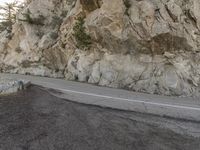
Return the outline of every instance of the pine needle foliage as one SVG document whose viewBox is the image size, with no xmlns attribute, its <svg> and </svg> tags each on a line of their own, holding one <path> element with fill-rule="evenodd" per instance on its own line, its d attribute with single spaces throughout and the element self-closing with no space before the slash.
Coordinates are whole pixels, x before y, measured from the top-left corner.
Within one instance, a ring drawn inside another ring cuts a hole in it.
<svg viewBox="0 0 200 150">
<path fill-rule="evenodd" d="M 77 48 L 85 50 L 87 50 L 91 48 L 92 41 L 91 37 L 87 32 L 86 34 L 86 29 L 84 25 L 85 22 L 83 17 L 79 17 L 73 28 L 73 33 L 74 31 L 73 35 L 76 41 L 76 44 Z"/>
<path fill-rule="evenodd" d="M 0 32 L 1 32 L 7 29 L 11 30 L 12 29 L 12 25 L 16 22 L 16 15 L 22 7 L 22 5 L 20 5 L 17 1 L 13 1 L 15 2 L 7 3 L 7 2 L 2 5 L 0 5 Z"/>
<path fill-rule="evenodd" d="M 28 12 L 21 14 L 23 15 L 23 19 L 17 19 L 20 21 L 26 22 L 33 25 L 39 25 L 43 26 L 44 24 L 45 17 L 41 15 L 40 14 L 37 18 L 33 18 L 32 15 L 32 14 L 28 8 L 27 11 Z"/>
</svg>

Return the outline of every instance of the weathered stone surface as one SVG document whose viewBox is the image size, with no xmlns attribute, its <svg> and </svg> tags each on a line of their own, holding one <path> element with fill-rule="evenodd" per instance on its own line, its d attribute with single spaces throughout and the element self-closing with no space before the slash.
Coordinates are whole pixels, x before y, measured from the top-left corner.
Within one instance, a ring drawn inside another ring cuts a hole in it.
<svg viewBox="0 0 200 150">
<path fill-rule="evenodd" d="M 136 91 L 158 94 L 185 96 L 200 96 L 200 13 L 200 2 L 197 0 L 186 1 L 180 0 L 139 0 L 71 0 L 63 1 L 51 0 L 36 0 L 31 2 L 23 12 L 26 12 L 28 8 L 35 19 L 40 15 L 44 16 L 44 25 L 32 25 L 25 22 L 18 22 L 14 25 L 11 33 L 6 32 L 2 32 L 0 38 L 0 65 L 1 71 L 26 74 L 30 74 L 53 77 L 65 77 L 65 79 L 82 81 L 109 87 L 124 88 Z M 76 48 L 76 42 L 73 33 L 73 28 L 77 18 L 84 15 L 86 31 L 92 38 L 92 45 L 90 50 L 86 51 Z M 18 18 L 23 17 L 19 14 Z"/>
<path fill-rule="evenodd" d="M 17 92 L 26 88 L 30 85 L 30 82 L 28 81 L 22 80 L 18 80 L 10 79 L 0 78 L 0 95 L 10 94 L 13 93 Z"/>
</svg>

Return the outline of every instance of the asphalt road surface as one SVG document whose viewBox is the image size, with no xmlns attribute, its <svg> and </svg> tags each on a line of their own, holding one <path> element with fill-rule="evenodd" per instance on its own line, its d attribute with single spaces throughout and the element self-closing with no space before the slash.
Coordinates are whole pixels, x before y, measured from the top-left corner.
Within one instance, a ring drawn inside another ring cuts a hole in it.
<svg viewBox="0 0 200 150">
<path fill-rule="evenodd" d="M 0 73 L 1 78 L 21 79 L 29 81 L 35 85 L 53 89 L 61 91 L 63 93 L 60 95 L 55 95 L 61 98 L 68 99 L 75 102 L 79 102 L 83 104 L 89 104 L 123 110 L 129 110 L 142 113 L 151 114 L 162 116 L 166 116 L 176 118 L 188 120 L 199 121 L 200 123 L 200 102 L 198 97 L 177 97 L 147 94 L 124 90 L 104 87 L 96 86 L 89 84 L 77 82 L 69 81 L 62 79 L 49 78 L 45 77 L 31 76 L 31 75 L 9 74 Z"/>
<path fill-rule="evenodd" d="M 28 90 L 13 95 L 0 97 L 0 150 L 200 150 L 200 123 L 196 122 L 191 122 L 147 115 L 132 112 L 128 112 L 74 103 L 60 98 L 54 97 L 49 93 L 53 91 L 46 91 L 36 86 L 31 86 Z"/>
</svg>

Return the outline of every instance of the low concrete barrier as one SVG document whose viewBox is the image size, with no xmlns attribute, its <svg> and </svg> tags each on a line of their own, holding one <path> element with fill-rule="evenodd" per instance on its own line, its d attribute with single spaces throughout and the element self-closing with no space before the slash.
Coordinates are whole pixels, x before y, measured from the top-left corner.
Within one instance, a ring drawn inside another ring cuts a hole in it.
<svg viewBox="0 0 200 150">
<path fill-rule="evenodd" d="M 17 92 L 21 90 L 25 89 L 30 85 L 30 81 L 26 80 L 17 79 L 13 79 L 2 77 L 4 78 L 0 77 L 0 95 L 5 95 Z"/>
<path fill-rule="evenodd" d="M 133 111 L 137 112 L 170 117 L 182 119 L 196 121 L 200 122 L 200 98 L 191 98 L 187 97 L 183 98 L 154 95 L 139 93 L 135 93 L 135 92 L 118 89 L 109 88 L 96 86 L 84 83 L 68 81 L 61 79 L 48 78 L 44 77 L 30 76 L 14 74 L 0 74 L 0 76 L 4 76 L 11 77 L 19 79 L 23 79 L 31 81 L 31 83 L 48 88 L 54 89 L 63 93 L 51 92 L 56 96 L 76 102 L 87 104 L 100 106 L 123 110 Z"/>
</svg>

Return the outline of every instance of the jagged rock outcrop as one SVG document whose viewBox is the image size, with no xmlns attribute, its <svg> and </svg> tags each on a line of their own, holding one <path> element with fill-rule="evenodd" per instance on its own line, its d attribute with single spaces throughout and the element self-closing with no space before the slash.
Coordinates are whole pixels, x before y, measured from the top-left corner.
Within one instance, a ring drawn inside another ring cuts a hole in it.
<svg viewBox="0 0 200 150">
<path fill-rule="evenodd" d="M 62 77 L 71 80 L 75 80 L 92 83 L 99 85 L 120 88 L 124 88 L 135 91 L 157 94 L 184 96 L 200 96 L 200 4 L 199 0 L 193 0 L 189 1 L 183 0 L 100 0 L 33 0 L 23 11 L 18 17 L 19 21 L 14 25 L 11 33 L 5 31 L 0 34 L 0 67 L 3 72 L 7 72 L 39 75 L 53 77 Z M 74 36 L 74 27 L 78 17 L 84 17 L 86 30 L 91 38 L 91 47 L 86 50 L 77 48 L 76 38 Z M 23 14 L 29 10 L 33 19 L 36 20 L 43 18 L 39 24 L 32 24 L 19 20 L 24 17 Z"/>
</svg>

